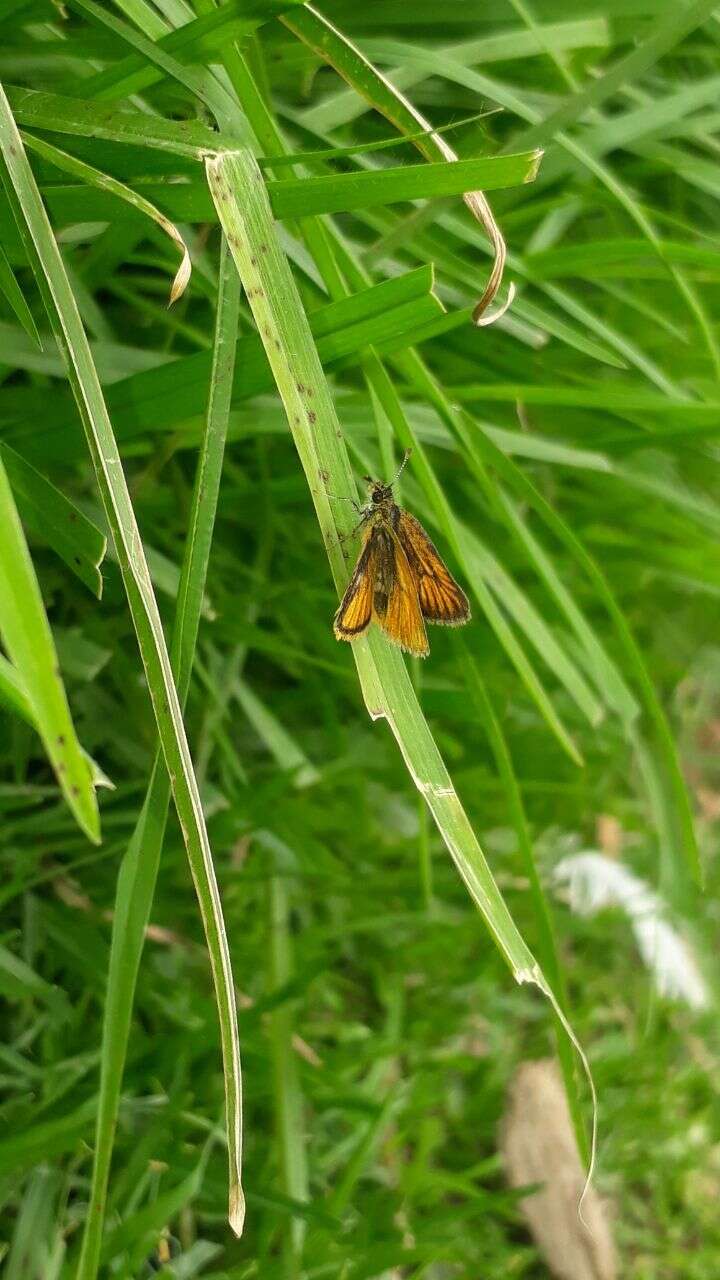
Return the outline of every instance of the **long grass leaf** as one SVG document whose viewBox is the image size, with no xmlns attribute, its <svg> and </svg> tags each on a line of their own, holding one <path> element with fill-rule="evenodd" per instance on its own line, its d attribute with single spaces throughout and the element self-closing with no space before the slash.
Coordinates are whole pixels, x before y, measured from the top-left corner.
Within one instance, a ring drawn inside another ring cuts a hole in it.
<svg viewBox="0 0 720 1280">
<path fill-rule="evenodd" d="M 428 160 L 439 158 L 447 162 L 455 162 L 458 157 L 443 137 L 432 132 L 428 121 L 363 55 L 355 46 L 318 11 L 309 4 L 304 4 L 302 11 L 284 15 L 281 20 L 325 61 L 329 62 L 342 77 L 405 134 L 415 138 L 415 144 Z M 489 323 L 493 317 L 484 314 L 497 295 L 502 281 L 506 255 L 506 245 L 488 202 L 480 190 L 464 193 L 465 204 L 487 233 L 493 247 L 494 261 L 487 285 L 473 312 L 476 323 Z M 418 127 L 427 132 L 417 136 Z"/>
<path fill-rule="evenodd" d="M 68 154 L 44 140 L 28 135 L 23 135 L 25 143 L 40 156 L 58 168 L 125 201 L 140 213 L 151 219 L 167 234 L 181 254 L 181 262 L 172 283 L 170 294 L 170 303 L 175 302 L 183 293 L 189 282 L 191 271 L 190 255 L 186 244 L 176 226 L 149 201 L 127 185 Z"/>
<path fill-rule="evenodd" d="M 102 578 L 99 567 L 105 555 L 108 541 L 100 528 L 53 484 L 9 445 L 0 442 L 0 458 L 4 464 L 21 515 L 28 524 L 61 558 L 98 599 L 102 596 Z"/>
<path fill-rule="evenodd" d="M 68 372 L 86 433 L 87 441 L 106 513 L 112 531 L 128 601 L 141 652 L 156 721 L 203 918 L 215 984 L 225 1068 L 228 1140 L 231 1174 L 229 1215 L 234 1228 L 241 1231 L 244 1212 L 240 1177 L 240 1065 L 234 987 L 217 883 L 200 799 L 165 640 L 141 540 L 105 402 L 67 275 L 7 100 L 0 87 L 0 145 L 16 202 L 16 214 L 36 271 L 36 276 L 68 367 Z"/>
<path fill-rule="evenodd" d="M 296 287 L 286 260 L 278 247 L 261 172 L 250 153 L 241 151 L 234 155 L 221 155 L 207 160 L 208 182 L 263 340 L 312 497 L 336 586 L 341 591 L 348 573 L 340 539 L 349 533 L 351 516 L 336 512 L 327 494 L 353 494 L 353 479 L 339 424 Z M 563 1017 L 543 972 L 519 933 L 502 898 L 419 705 L 401 654 L 372 629 L 368 636 L 352 644 L 366 707 L 373 719 L 384 718 L 390 726 L 411 777 L 426 802 L 450 854 L 493 939 L 519 982 L 535 982 Z"/>
<path fill-rule="evenodd" d="M 89 137 L 155 149 L 199 162 L 210 151 L 224 146 L 231 149 L 242 140 L 231 133 L 216 131 L 198 121 L 176 121 L 113 104 L 99 103 L 8 84 L 7 97 L 18 122 L 27 127 L 63 133 L 82 138 Z"/>
<path fill-rule="evenodd" d="M 171 795 L 170 778 L 158 750 L 143 807 L 119 871 L 115 905 L 108 985 L 104 1015 L 100 1089 L 90 1210 L 86 1220 L 77 1280 L 95 1280 L 101 1253 L 108 1179 L 138 970 L 156 884 Z M 218 498 L 227 428 L 239 309 L 239 280 L 224 243 L 220 268 L 216 328 L 206 425 L 199 455 L 171 646 L 171 659 L 181 705 L 186 699 L 190 683 Z M 241 1141 L 241 1110 L 236 1118 Z M 240 1163 L 240 1150 L 230 1156 Z"/>
<path fill-rule="evenodd" d="M 458 637 L 457 646 L 465 673 L 467 684 L 486 730 L 505 791 L 511 818 L 517 837 L 525 873 L 528 879 L 535 917 L 538 950 L 544 969 L 552 984 L 559 1004 L 566 1018 L 570 1015 L 564 978 L 557 952 L 552 914 L 538 872 L 528 823 L 510 752 L 499 718 L 477 664 L 464 642 Z M 580 1151 L 586 1160 L 590 1157 L 570 1047 L 562 1020 L 556 1016 L 556 1040 L 565 1089 Z"/>
<path fill-rule="evenodd" d="M 39 586 L 3 462 L 0 456 L 0 636 L 30 699 L 36 725 L 59 785 L 70 809 L 81 828 L 91 840 L 98 843 L 100 836 L 99 814 L 90 770 L 77 737 L 59 667 L 56 649 L 45 611 Z"/>
</svg>

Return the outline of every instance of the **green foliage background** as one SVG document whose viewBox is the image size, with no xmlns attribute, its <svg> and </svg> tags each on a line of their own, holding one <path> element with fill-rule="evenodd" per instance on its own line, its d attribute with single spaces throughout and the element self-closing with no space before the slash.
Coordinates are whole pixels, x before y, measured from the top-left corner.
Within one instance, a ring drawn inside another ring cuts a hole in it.
<svg viewBox="0 0 720 1280">
<path fill-rule="evenodd" d="M 0 639 L 1 989 L 0 1238 L 8 1280 L 107 1276 L 420 1278 L 546 1276 L 503 1175 L 496 1141 L 508 1082 L 521 1059 L 558 1052 L 580 1146 L 587 1155 L 591 1100 L 559 1020 L 534 986 L 512 984 L 536 959 L 590 1060 L 599 1098 L 598 1188 L 611 1199 L 622 1274 L 636 1280 L 720 1273 L 716 1019 L 658 1000 L 620 913 L 579 920 L 552 890 L 552 868 L 566 851 L 596 847 L 609 814 L 622 828 L 621 857 L 662 892 L 712 987 L 717 936 L 718 506 L 718 22 L 711 3 L 403 2 L 302 4 L 163 0 L 5 0 L 0 22 Z M 432 629 L 430 660 L 406 664 L 377 635 L 351 649 L 334 641 L 330 622 L 355 546 L 337 541 L 352 525 L 353 474 L 388 476 L 411 445 L 400 498 L 423 520 L 471 594 L 474 619 L 461 635 Z M 471 322 L 494 263 L 488 233 L 461 194 L 484 189 L 508 247 L 505 278 L 485 320 L 516 290 L 510 309 L 483 328 Z M 227 1225 L 228 1159 L 234 1189 L 237 1001 L 243 1070 L 245 1234 L 237 1241 Z M 166 302 L 186 245 L 193 273 Z"/>
</svg>

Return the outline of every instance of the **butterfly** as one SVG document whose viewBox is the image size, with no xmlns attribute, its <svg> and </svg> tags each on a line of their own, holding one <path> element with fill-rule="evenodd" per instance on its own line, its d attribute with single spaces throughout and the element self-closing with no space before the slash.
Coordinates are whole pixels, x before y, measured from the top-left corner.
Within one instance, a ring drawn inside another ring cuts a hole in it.
<svg viewBox="0 0 720 1280">
<path fill-rule="evenodd" d="M 335 638 L 350 641 L 364 635 L 373 619 L 393 643 L 414 656 L 425 657 L 429 652 L 425 621 L 450 626 L 460 626 L 471 618 L 467 596 L 453 578 L 419 521 L 394 501 L 393 488 L 408 458 L 407 453 L 395 480 L 387 485 L 370 477 L 363 477 L 369 487 L 367 504 L 358 510 L 360 521 L 355 531 L 363 529 L 363 546 L 333 623 Z"/>
</svg>

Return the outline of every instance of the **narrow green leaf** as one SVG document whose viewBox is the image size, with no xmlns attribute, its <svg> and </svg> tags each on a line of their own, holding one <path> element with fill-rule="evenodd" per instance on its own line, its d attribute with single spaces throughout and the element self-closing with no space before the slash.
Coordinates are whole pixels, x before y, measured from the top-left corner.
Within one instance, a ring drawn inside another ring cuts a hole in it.
<svg viewBox="0 0 720 1280">
<path fill-rule="evenodd" d="M 554 136 L 618 91 L 621 86 L 631 82 L 653 65 L 688 34 L 707 20 L 716 7 L 712 0 L 694 0 L 694 2 L 675 7 L 668 11 L 648 37 L 615 63 L 602 75 L 593 78 L 577 93 L 544 118 L 521 135 L 522 144 L 535 146 Z"/>
<path fill-rule="evenodd" d="M 191 263 L 188 248 L 176 226 L 149 201 L 123 183 L 55 147 L 44 140 L 28 135 L 23 135 L 25 143 L 40 156 L 58 168 L 125 201 L 140 213 L 154 221 L 170 238 L 181 254 L 181 263 L 174 278 L 170 291 L 170 305 L 181 297 L 190 279 Z"/>
<path fill-rule="evenodd" d="M 551 909 L 543 889 L 538 871 L 529 827 L 509 748 L 497 713 L 478 667 L 462 638 L 458 636 L 456 647 L 461 657 L 467 684 L 484 725 L 505 791 L 510 815 L 516 834 L 525 872 L 529 882 L 540 954 L 544 969 L 551 982 L 559 1005 L 566 1018 L 570 1016 L 567 994 L 561 965 L 558 956 Z M 555 1013 L 556 1041 L 566 1094 L 575 1129 L 579 1150 L 586 1162 L 590 1155 L 577 1086 L 570 1044 L 561 1018 Z"/>
<path fill-rule="evenodd" d="M 295 218 L 311 214 L 340 212 L 416 199 L 429 199 L 469 192 L 480 188 L 495 189 L 534 181 L 542 154 L 536 151 L 511 156 L 491 157 L 445 163 L 405 166 L 332 175 L 269 181 L 267 187 L 272 208 L 276 218 Z"/>
<path fill-rule="evenodd" d="M 628 729 L 639 714 L 638 704 L 628 688 L 615 663 L 611 660 L 599 638 L 561 579 L 552 561 L 532 532 L 517 507 L 503 491 L 499 489 L 499 499 L 506 513 L 511 526 L 526 549 L 530 560 L 534 565 L 583 645 L 595 678 L 595 683 L 605 702 L 612 706 Z"/>
<path fill-rule="evenodd" d="M 19 716 L 35 729 L 36 723 L 34 711 L 26 691 L 24 683 L 13 666 L 4 656 L 0 653 L 0 699 L 6 707 Z"/>
<path fill-rule="evenodd" d="M 354 493 L 354 482 L 340 427 L 292 275 L 273 235 L 272 216 L 261 173 L 249 152 L 241 151 L 231 156 L 217 156 L 207 160 L 208 180 L 219 215 L 261 333 L 316 510 L 336 585 L 342 591 L 348 575 L 341 540 L 351 529 L 352 515 L 331 502 L 327 494 Z M 541 970 L 520 935 L 501 896 L 419 706 L 400 652 L 372 628 L 369 634 L 351 645 L 367 708 L 373 719 L 386 719 L 396 739 L 412 779 L 428 805 L 442 837 L 491 934 L 518 981 L 535 983 L 550 999 L 555 1000 Z"/>
<path fill-rule="evenodd" d="M 70 1006 L 65 993 L 41 977 L 33 968 L 7 948 L 0 945 L 0 990 L 7 1001 L 35 1000 L 53 1010 L 56 1015 L 67 1017 L 70 1012 Z"/>
<path fill-rule="evenodd" d="M 302 2 L 302 0 L 226 0 L 220 8 L 186 22 L 155 41 L 158 52 L 172 56 L 181 62 L 202 63 L 225 42 L 248 36 L 265 22 L 269 21 L 276 15 Z M 149 65 L 147 55 L 141 52 L 124 58 L 113 66 L 85 80 L 81 87 L 83 96 L 99 99 L 110 97 L 125 98 L 138 93 L 161 80 L 164 74 L 162 62 L 157 66 Z"/>
<path fill-rule="evenodd" d="M 417 109 L 383 77 L 353 43 L 311 6 L 305 5 L 301 10 L 282 16 L 281 21 L 335 70 L 408 138 L 414 138 L 416 147 L 430 162 L 439 159 L 456 164 L 457 155 L 442 136 L 429 132 L 417 136 L 417 129 L 429 130 L 429 123 Z M 502 280 L 506 255 L 506 245 L 489 204 L 480 190 L 463 193 L 464 202 L 472 215 L 485 230 L 493 249 L 493 264 L 487 284 L 473 311 L 473 318 L 477 324 L 488 324 L 492 319 L 485 314 L 498 292 Z"/>
<path fill-rule="evenodd" d="M 612 387 L 520 384 L 466 384 L 448 389 L 451 396 L 464 402 L 482 401 L 505 402 L 518 402 L 529 404 L 588 408 L 619 413 L 645 413 L 667 417 L 676 417 L 691 423 L 703 423 L 717 420 L 720 413 L 720 401 L 675 400 L 667 396 L 659 395 L 632 384 L 620 388 L 615 380 Z"/>
<path fill-rule="evenodd" d="M 694 826 L 692 809 L 669 724 L 637 644 L 624 615 L 602 571 L 566 522 L 557 513 L 522 470 L 501 449 L 479 423 L 473 422 L 478 451 L 508 483 L 511 488 L 522 495 L 536 511 L 547 526 L 568 549 L 585 571 L 596 588 L 615 627 L 618 639 L 640 691 L 645 709 L 655 728 L 658 743 L 673 794 L 680 837 L 674 849 L 685 858 L 691 874 L 699 884 L 702 880 L 702 870 Z"/>
<path fill-rule="evenodd" d="M 0 243 L 0 290 L 6 299 L 26 333 L 39 348 L 40 340 L 34 320 L 21 289 L 16 280 L 11 266 L 2 245 Z"/>
<path fill-rule="evenodd" d="M 163 1193 L 114 1228 L 104 1240 L 101 1256 L 102 1262 L 109 1263 L 130 1246 L 147 1236 L 152 1240 L 157 1238 L 162 1230 L 183 1208 L 194 1200 L 200 1188 L 205 1164 L 203 1159 L 192 1173 L 175 1187 Z"/>
<path fill-rule="evenodd" d="M 91 1098 L 72 1111 L 51 1119 L 38 1122 L 37 1118 L 0 1140 L 0 1176 L 9 1174 L 16 1178 L 26 1169 L 57 1156 L 74 1151 L 92 1116 L 96 1101 Z"/>
<path fill-rule="evenodd" d="M 99 842 L 100 832 L 98 808 L 89 768 L 76 734 L 58 664 L 57 655 L 39 587 L 4 465 L 0 456 L 0 637 L 29 697 L 40 736 L 64 796 L 79 825 L 92 841 Z"/>
<path fill-rule="evenodd" d="M 9 445 L 0 443 L 0 456 L 13 489 L 20 513 L 36 534 L 52 548 L 99 600 L 102 594 L 102 578 L 99 568 L 105 556 L 107 540 L 99 528 L 58 489 Z"/>
<path fill-rule="evenodd" d="M 533 30 L 516 28 L 443 46 L 439 52 L 467 65 L 487 65 L 494 62 L 508 62 L 536 56 L 550 47 L 558 51 L 587 47 L 602 47 L 610 42 L 609 24 L 603 16 L 584 19 L 539 25 Z M 341 89 L 302 111 L 301 119 L 306 128 L 321 132 L 337 128 L 354 120 L 369 110 L 369 105 L 355 90 Z M 397 90 L 404 91 L 425 78 L 425 72 L 395 56 L 392 41 L 371 36 L 363 40 L 363 50 L 367 58 L 382 64 L 398 62 L 386 77 Z"/>
<path fill-rule="evenodd" d="M 234 986 L 211 850 L 167 649 L 140 536 L 100 384 L 63 262 L 4 92 L 0 88 L 0 143 L 16 204 L 16 213 L 46 306 L 68 364 L 68 372 L 86 432 L 87 441 L 119 559 L 122 576 L 146 674 L 147 683 L 201 909 L 214 977 L 222 1040 L 226 1088 L 228 1147 L 231 1170 L 229 1217 L 233 1229 L 242 1229 L 243 1209 L 240 1172 L 240 1064 Z"/>
<path fill-rule="evenodd" d="M 432 285 L 432 268 L 426 267 L 325 305 L 312 314 L 310 321 L 322 358 L 329 363 L 354 356 L 361 349 L 386 342 L 392 349 L 413 340 L 410 335 L 432 314 L 436 317 L 442 306 L 428 291 Z M 203 412 L 211 357 L 201 352 L 127 378 L 107 389 L 107 401 L 119 441 L 128 440 L 148 430 L 155 431 Z M 65 403 L 48 404 L 42 429 L 25 419 L 7 436 L 27 457 L 37 461 L 59 455 L 66 461 L 80 455 L 81 447 L 74 410 Z M 233 390 L 233 404 L 272 388 L 272 377 L 260 338 L 254 334 L 243 337 L 237 344 Z"/>
<path fill-rule="evenodd" d="M 154 40 L 148 38 L 133 25 L 124 21 L 115 14 L 103 8 L 93 0 L 68 0 L 72 7 L 97 25 L 108 30 L 118 39 L 141 55 L 143 67 L 147 63 L 188 90 L 212 113 L 216 120 L 227 119 L 232 113 L 232 100 L 226 88 L 203 66 L 186 66 Z M 107 97 L 123 97 L 126 93 L 125 84 L 118 86 L 113 85 L 105 91 Z"/>
<path fill-rule="evenodd" d="M 171 786 L 160 748 L 156 756 L 142 809 L 120 868 L 116 893 L 107 994 L 104 1014 L 100 1088 L 97 1117 L 90 1211 L 87 1216 L 76 1280 L 96 1280 L 102 1245 L 108 1183 L 137 976 L 158 873 L 171 796 Z M 239 315 L 239 280 L 223 239 L 220 265 L 216 324 L 205 431 L 200 448 L 173 631 L 171 656 L 180 702 L 184 704 L 189 688 L 204 593 L 225 447 Z M 231 1184 L 240 1165 L 242 1111 L 235 1116 L 237 1150 L 231 1153 Z"/>
<path fill-rule="evenodd" d="M 263 704 L 244 680 L 238 678 L 233 687 L 233 691 L 246 716 L 281 768 L 292 773 L 295 787 L 302 788 L 315 784 L 319 779 L 319 773 L 300 746 L 287 732 L 270 708 Z"/>
<path fill-rule="evenodd" d="M 7 86 L 7 95 L 12 109 L 19 123 L 25 126 L 86 138 L 87 137 L 144 146 L 199 161 L 209 152 L 222 147 L 229 149 L 241 145 L 242 140 L 225 132 L 218 132 L 196 120 L 180 121 L 167 120 L 158 115 L 96 102 L 86 102 L 79 99 L 17 86 Z"/>
</svg>

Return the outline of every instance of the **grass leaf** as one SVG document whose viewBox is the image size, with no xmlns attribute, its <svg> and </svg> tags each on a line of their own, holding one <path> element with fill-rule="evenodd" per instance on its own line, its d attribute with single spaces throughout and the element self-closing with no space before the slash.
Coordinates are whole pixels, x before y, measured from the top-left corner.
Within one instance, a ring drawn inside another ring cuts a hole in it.
<svg viewBox="0 0 720 1280">
<path fill-rule="evenodd" d="M 76 820 L 89 839 L 98 843 L 100 836 L 99 815 L 90 771 L 76 734 L 59 668 L 56 650 L 36 577 L 4 465 L 0 456 L 0 636 L 31 703 L 35 722 L 62 792 Z"/>
<path fill-rule="evenodd" d="M 216 988 L 226 1079 L 228 1146 L 232 1172 L 229 1217 L 234 1229 L 242 1230 L 243 1211 L 240 1178 L 240 1064 L 234 992 L 229 955 L 213 862 L 176 688 L 143 548 L 101 388 L 65 270 L 5 95 L 0 88 L 0 145 L 17 205 L 17 217 L 34 260 L 39 285 L 65 357 L 116 550 L 145 669 L 150 696 L 201 909 Z"/>
</svg>

